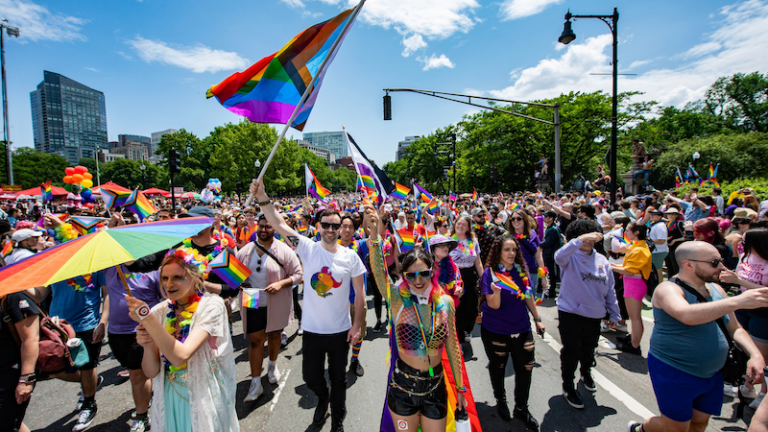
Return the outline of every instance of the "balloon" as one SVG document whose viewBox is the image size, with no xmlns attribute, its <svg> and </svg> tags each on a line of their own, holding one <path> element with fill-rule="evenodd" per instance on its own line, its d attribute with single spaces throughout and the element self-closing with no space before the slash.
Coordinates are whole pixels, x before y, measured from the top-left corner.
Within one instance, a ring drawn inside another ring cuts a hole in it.
<svg viewBox="0 0 768 432">
<path fill-rule="evenodd" d="M 92 195 L 92 193 L 90 189 L 85 189 L 81 194 L 82 197 L 86 200 L 88 200 Z"/>
<path fill-rule="evenodd" d="M 94 209 L 92 208 L 94 207 L 92 203 L 88 202 L 90 203 L 86 203 L 85 206 L 86 207 L 90 209 Z"/>
<path fill-rule="evenodd" d="M 86 171 L 87 173 L 87 168 L 82 166 L 79 166 L 79 165 L 74 168 L 76 174 L 84 174 Z"/>
<path fill-rule="evenodd" d="M 75 172 L 74 168 L 73 167 L 69 167 L 65 169 L 65 173 L 69 176 L 73 175 Z"/>
<path fill-rule="evenodd" d="M 72 179 L 72 183 L 74 184 L 78 184 L 82 183 L 83 179 L 83 178 L 82 174 L 81 174 L 77 173 L 79 174 L 75 174 L 71 177 Z"/>
<path fill-rule="evenodd" d="M 72 183 L 72 176 L 68 175 L 63 178 L 64 183 L 68 185 Z"/>
<path fill-rule="evenodd" d="M 83 174 L 84 179 L 91 180 L 93 178 L 92 174 L 86 172 L 86 173 Z"/>
<path fill-rule="evenodd" d="M 87 180 L 83 180 L 81 184 L 82 184 L 85 189 L 88 189 L 92 187 L 93 186 L 93 182 L 91 180 L 85 179 Z"/>
<path fill-rule="evenodd" d="M 71 184 L 68 183 L 67 185 L 66 183 L 64 189 L 69 192 L 71 192 L 72 186 L 71 188 Z"/>
</svg>

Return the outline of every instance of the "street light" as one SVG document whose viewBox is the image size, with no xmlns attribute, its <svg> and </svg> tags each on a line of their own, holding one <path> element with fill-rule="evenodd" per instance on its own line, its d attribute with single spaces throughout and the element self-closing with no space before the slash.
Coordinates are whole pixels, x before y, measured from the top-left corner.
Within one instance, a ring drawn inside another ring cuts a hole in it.
<svg viewBox="0 0 768 432">
<path fill-rule="evenodd" d="M 255 168 L 259 169 L 261 167 L 261 163 L 260 160 L 257 159 L 254 163 Z"/>
<path fill-rule="evenodd" d="M 695 151 L 692 156 L 694 162 L 698 160 L 700 157 L 700 153 L 697 151 Z"/>
<path fill-rule="evenodd" d="M 145 171 L 147 167 L 145 165 L 143 159 L 142 162 L 139 168 L 141 170 L 142 178 L 142 189 L 146 189 L 145 184 Z"/>
<path fill-rule="evenodd" d="M 7 25 L 7 19 L 3 19 L 0 23 L 0 64 L 2 84 L 3 117 L 4 141 L 6 153 L 7 173 L 7 180 L 10 185 L 14 185 L 11 144 L 9 134 L 8 108 L 5 64 L 3 30 L 4 28 L 9 36 L 20 37 L 20 28 Z"/>
<path fill-rule="evenodd" d="M 593 18 L 600 19 L 608 25 L 611 31 L 613 38 L 612 75 L 613 79 L 612 110 L 612 129 L 610 158 L 611 178 L 610 191 L 612 204 L 616 204 L 617 174 L 616 158 L 617 152 L 617 114 L 618 108 L 617 85 L 618 70 L 617 63 L 617 23 L 619 16 L 617 9 L 615 7 L 612 15 L 572 15 L 569 10 L 565 16 L 564 29 L 558 41 L 566 45 L 577 38 L 571 27 L 571 18 Z"/>
</svg>

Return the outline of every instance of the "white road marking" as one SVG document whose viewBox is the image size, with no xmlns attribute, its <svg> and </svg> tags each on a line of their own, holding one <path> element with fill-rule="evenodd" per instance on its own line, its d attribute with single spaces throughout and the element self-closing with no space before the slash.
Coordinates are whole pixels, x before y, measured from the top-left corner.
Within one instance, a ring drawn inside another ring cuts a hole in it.
<svg viewBox="0 0 768 432">
<path fill-rule="evenodd" d="M 656 415 L 624 391 L 595 369 L 593 367 L 592 372 L 593 378 L 595 382 L 606 390 L 615 398 L 626 405 L 631 411 L 640 417 L 640 419 L 647 419 Z M 549 344 L 555 351 L 559 353 L 563 346 L 549 334 L 545 332 L 544 335 L 543 340 Z"/>
<path fill-rule="evenodd" d="M 288 369 L 286 372 L 282 381 L 279 385 L 278 388 L 270 405 L 269 411 L 272 412 L 274 408 L 278 401 L 280 395 L 287 382 L 287 380 L 290 374 L 291 370 L 292 369 Z"/>
</svg>

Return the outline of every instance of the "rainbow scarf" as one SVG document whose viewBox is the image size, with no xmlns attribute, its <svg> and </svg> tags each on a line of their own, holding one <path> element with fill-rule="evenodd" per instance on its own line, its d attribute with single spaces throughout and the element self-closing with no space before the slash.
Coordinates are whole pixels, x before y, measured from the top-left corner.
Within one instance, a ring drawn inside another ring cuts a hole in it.
<svg viewBox="0 0 768 432">
<path fill-rule="evenodd" d="M 224 249 L 221 253 L 208 263 L 208 269 L 219 277 L 228 285 L 233 289 L 237 289 L 248 277 L 253 272 L 248 268 L 232 254 L 228 250 Z"/>
<path fill-rule="evenodd" d="M 217 85 L 212 86 L 207 92 L 207 98 L 214 97 L 227 109 L 256 123 L 287 123 L 313 79 L 317 77 L 309 96 L 304 102 L 291 126 L 300 131 L 304 128 L 318 95 L 327 67 L 334 58 L 356 15 L 353 9 L 349 9 L 326 21 L 315 25 L 305 30 L 296 36 L 277 52 L 260 60 L 243 72 L 236 72 Z M 339 43 L 334 51 L 330 49 L 338 39 Z M 323 61 L 327 61 L 323 71 L 319 69 Z M 346 33 L 342 32 L 346 25 Z"/>
<path fill-rule="evenodd" d="M 405 199 L 408 194 L 409 194 L 411 189 L 407 188 L 407 187 L 395 182 L 395 190 L 391 193 L 388 195 L 391 197 L 399 199 Z"/>
<path fill-rule="evenodd" d="M 42 183 L 40 187 L 41 187 L 41 192 L 43 199 L 44 203 L 46 201 L 51 201 L 53 198 L 52 192 L 51 181 L 47 181 L 49 182 Z"/>
</svg>

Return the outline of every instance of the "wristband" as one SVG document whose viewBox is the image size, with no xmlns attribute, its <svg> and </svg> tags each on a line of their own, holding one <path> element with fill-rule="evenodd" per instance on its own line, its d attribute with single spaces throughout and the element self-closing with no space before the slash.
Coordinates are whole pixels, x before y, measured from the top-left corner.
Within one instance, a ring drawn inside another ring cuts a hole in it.
<svg viewBox="0 0 768 432">
<path fill-rule="evenodd" d="M 271 199 L 267 199 L 269 200 L 263 202 L 259 201 L 256 202 L 261 206 L 264 206 L 273 203 Z"/>
<path fill-rule="evenodd" d="M 537 318 L 532 319 L 535 321 L 533 322 L 536 322 L 541 323 L 542 321 L 543 320 L 539 317 Z"/>
<path fill-rule="evenodd" d="M 147 317 L 150 315 L 150 309 L 148 305 L 144 304 L 136 310 L 136 313 L 140 320 L 141 321 L 142 321 Z"/>
<path fill-rule="evenodd" d="M 456 387 L 457 392 L 462 394 L 466 393 L 466 387 L 462 386 L 463 387 Z"/>
</svg>

